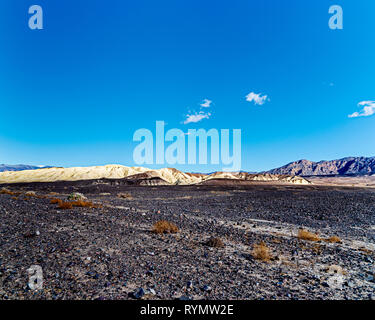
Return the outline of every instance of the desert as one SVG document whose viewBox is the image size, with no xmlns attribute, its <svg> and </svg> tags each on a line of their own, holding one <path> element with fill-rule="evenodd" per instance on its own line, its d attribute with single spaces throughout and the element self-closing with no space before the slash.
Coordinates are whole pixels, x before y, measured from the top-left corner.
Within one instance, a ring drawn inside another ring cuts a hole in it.
<svg viewBox="0 0 375 320">
<path fill-rule="evenodd" d="M 160 179 L 161 174 L 147 174 L 142 170 L 126 178 L 103 178 L 69 181 L 3 183 L 0 198 L 1 231 L 0 246 L 0 299 L 96 299 L 103 300 L 132 299 L 183 300 L 256 299 L 260 300 L 375 299 L 374 290 L 375 190 L 370 187 L 313 184 L 309 181 L 305 184 L 272 180 L 246 180 L 246 175 L 242 174 L 241 182 L 222 174 L 207 180 L 192 184 L 172 184 Z M 27 271 L 32 265 L 39 265 L 43 271 L 43 290 L 30 290 Z"/>
</svg>

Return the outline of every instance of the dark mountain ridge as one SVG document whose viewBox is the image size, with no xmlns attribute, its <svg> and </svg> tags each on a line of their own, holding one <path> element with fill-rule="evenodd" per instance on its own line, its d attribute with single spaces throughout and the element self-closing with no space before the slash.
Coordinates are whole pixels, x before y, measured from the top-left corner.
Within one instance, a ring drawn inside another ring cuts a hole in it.
<svg viewBox="0 0 375 320">
<path fill-rule="evenodd" d="M 346 157 L 346 158 L 335 160 L 314 162 L 307 160 L 301 160 L 293 162 L 279 168 L 274 169 L 266 172 L 273 174 L 280 174 L 304 176 L 333 176 L 337 175 L 341 176 L 356 175 L 371 175 L 375 174 L 375 157 Z"/>
</svg>

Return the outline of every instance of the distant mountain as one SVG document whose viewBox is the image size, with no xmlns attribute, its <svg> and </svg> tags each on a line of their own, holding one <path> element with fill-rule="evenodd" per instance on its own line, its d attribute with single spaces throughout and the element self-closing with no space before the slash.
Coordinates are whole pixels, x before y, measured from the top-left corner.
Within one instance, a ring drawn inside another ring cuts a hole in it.
<svg viewBox="0 0 375 320">
<path fill-rule="evenodd" d="M 266 172 L 272 174 L 279 174 L 305 176 L 316 176 L 339 175 L 370 175 L 375 174 L 375 157 L 349 157 L 337 160 L 314 162 L 307 160 L 301 160 L 293 162 L 279 168 L 274 169 Z"/>
<path fill-rule="evenodd" d="M 12 165 L 0 164 L 0 172 L 9 171 L 15 171 L 32 170 L 44 168 L 48 168 L 48 166 L 37 166 L 18 164 L 20 165 Z"/>
</svg>

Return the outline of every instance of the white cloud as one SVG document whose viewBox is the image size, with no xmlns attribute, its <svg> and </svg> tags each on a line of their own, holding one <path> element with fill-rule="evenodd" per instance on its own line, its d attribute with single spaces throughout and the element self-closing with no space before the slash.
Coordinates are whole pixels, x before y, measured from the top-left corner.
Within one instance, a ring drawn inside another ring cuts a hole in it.
<svg viewBox="0 0 375 320">
<path fill-rule="evenodd" d="M 371 115 L 375 114 L 375 101 L 363 101 L 359 103 L 358 102 L 358 107 L 362 107 L 362 110 L 359 112 L 354 112 L 354 113 L 349 115 L 348 117 L 350 118 L 363 117 L 371 116 Z"/>
<path fill-rule="evenodd" d="M 202 121 L 204 119 L 209 119 L 209 118 L 211 115 L 211 113 L 207 112 L 208 113 L 201 111 L 199 113 L 195 112 L 194 114 L 190 114 L 186 115 L 186 119 L 184 122 L 184 124 L 195 123 Z"/>
<path fill-rule="evenodd" d="M 246 101 L 250 102 L 254 102 L 255 105 L 263 105 L 266 101 L 270 101 L 270 100 L 267 95 L 263 95 L 262 97 L 261 93 L 257 94 L 253 92 L 250 92 L 246 97 Z"/>
<path fill-rule="evenodd" d="M 212 101 L 208 99 L 204 99 L 202 103 L 199 105 L 202 107 L 207 108 L 211 106 L 212 102 Z"/>
</svg>

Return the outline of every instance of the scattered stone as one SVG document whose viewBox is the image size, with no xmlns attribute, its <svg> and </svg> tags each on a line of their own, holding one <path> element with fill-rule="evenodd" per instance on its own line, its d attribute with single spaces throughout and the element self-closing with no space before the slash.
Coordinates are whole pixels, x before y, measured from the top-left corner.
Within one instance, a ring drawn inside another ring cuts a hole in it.
<svg viewBox="0 0 375 320">
<path fill-rule="evenodd" d="M 139 288 L 135 290 L 131 295 L 134 299 L 141 299 L 146 293 L 144 289 L 143 288 Z"/>
<path fill-rule="evenodd" d="M 204 285 L 202 288 L 203 291 L 207 292 L 211 292 L 212 290 L 212 288 L 208 285 Z"/>
<path fill-rule="evenodd" d="M 341 266 L 336 265 L 332 265 L 330 266 L 326 269 L 327 273 L 332 274 L 336 274 L 343 275 L 345 273 Z"/>
</svg>

